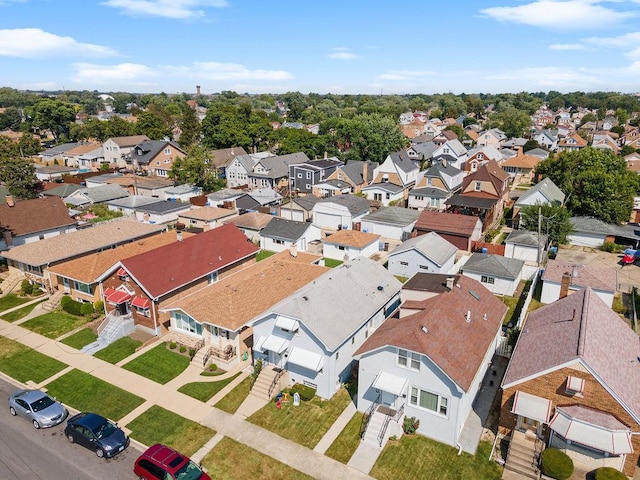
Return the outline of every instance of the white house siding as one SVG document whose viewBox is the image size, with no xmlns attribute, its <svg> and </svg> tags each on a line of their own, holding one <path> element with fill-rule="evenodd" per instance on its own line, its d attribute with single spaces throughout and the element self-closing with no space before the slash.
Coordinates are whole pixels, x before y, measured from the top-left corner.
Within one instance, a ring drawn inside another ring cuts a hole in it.
<svg viewBox="0 0 640 480">
<path fill-rule="evenodd" d="M 471 272 L 464 271 L 463 274 L 468 277 L 480 282 L 491 292 L 496 295 L 503 295 L 512 296 L 516 289 L 521 278 L 521 275 L 514 280 L 489 275 L 488 276 L 495 279 L 493 284 L 481 282 L 482 275 Z"/>
<path fill-rule="evenodd" d="M 387 192 L 386 190 L 377 188 L 366 188 L 363 192 L 368 200 L 376 200 L 381 202 L 382 206 L 388 206 L 392 202 L 401 202 L 404 197 L 404 192 L 403 190 L 393 193 Z"/>
<path fill-rule="evenodd" d="M 377 234 L 386 239 L 391 239 L 401 241 L 403 241 L 403 233 L 409 234 L 413 229 L 415 222 L 410 223 L 409 225 L 401 226 L 397 226 L 368 221 L 365 216 L 361 223 L 361 231 L 371 233 Z"/>
<path fill-rule="evenodd" d="M 225 170 L 225 174 L 228 188 L 231 188 L 249 184 L 248 183 L 248 173 L 238 160 L 234 160 Z"/>
<path fill-rule="evenodd" d="M 446 198 L 436 198 L 436 202 L 434 203 L 431 202 L 431 197 L 423 196 L 417 197 L 409 194 L 408 201 L 408 208 L 416 209 L 421 211 L 425 209 L 433 209 L 441 211 L 445 210 L 446 205 L 444 203 L 446 200 Z"/>
<path fill-rule="evenodd" d="M 362 412 L 366 412 L 372 402 L 376 400 L 378 393 L 372 386 L 376 378 L 382 371 L 408 380 L 407 390 L 403 393 L 406 397 L 396 397 L 392 405 L 395 409 L 405 404 L 404 414 L 408 417 L 416 417 L 420 422 L 418 433 L 446 444 L 454 446 L 457 441 L 458 433 L 468 413 L 459 411 L 463 394 L 449 378 L 425 356 L 421 356 L 420 372 L 397 365 L 397 349 L 393 347 L 386 347 L 375 352 L 369 352 L 360 357 L 358 375 L 358 394 L 357 409 Z M 412 386 L 447 398 L 448 403 L 446 416 L 441 415 L 410 404 L 410 395 Z"/>
<path fill-rule="evenodd" d="M 325 202 L 316 204 L 313 208 L 313 218 L 312 222 L 319 227 L 324 228 L 338 229 L 339 226 L 346 226 L 350 229 L 354 220 L 348 209 L 339 204 Z"/>
<path fill-rule="evenodd" d="M 578 232 L 568 235 L 567 239 L 569 244 L 579 246 L 596 247 L 600 247 L 604 243 L 607 238 L 605 234 L 591 233 L 581 232 Z"/>
<path fill-rule="evenodd" d="M 540 301 L 545 304 L 551 303 L 559 299 L 561 286 L 560 283 L 547 281 L 543 281 Z M 607 292 L 594 289 L 594 292 L 610 307 L 612 307 L 614 295 L 614 292 Z M 570 287 L 569 294 L 579 290 L 578 288 Z"/>
<path fill-rule="evenodd" d="M 343 261 L 345 254 L 351 259 L 361 256 L 369 258 L 378 251 L 378 243 L 377 241 L 363 248 L 344 246 L 342 250 L 338 245 L 323 243 L 323 256 L 327 258 Z"/>
<path fill-rule="evenodd" d="M 309 228 L 305 232 L 296 242 L 296 247 L 298 251 L 305 252 L 308 250 L 308 246 L 311 241 L 320 240 L 321 236 L 321 230 L 316 226 L 310 224 Z M 278 239 L 276 239 L 265 237 L 260 237 L 260 245 L 261 249 L 277 252 L 287 250 L 292 246 L 292 242 L 288 240 L 283 240 L 280 244 Z"/>
<path fill-rule="evenodd" d="M 511 243 L 505 243 L 505 252 L 504 257 L 509 258 L 513 258 L 523 260 L 523 261 L 536 264 L 538 255 L 538 249 L 534 247 L 519 245 Z"/>
<path fill-rule="evenodd" d="M 285 207 L 280 207 L 280 217 L 290 220 L 298 221 L 302 222 L 307 220 L 305 216 L 305 212 L 302 210 L 292 209 Z"/>
<path fill-rule="evenodd" d="M 448 273 L 452 270 L 455 260 L 455 255 L 450 258 L 440 267 L 421 253 L 413 249 L 394 254 L 390 254 L 388 258 L 388 270 L 392 274 L 410 278 L 418 272 L 425 273 Z"/>
<path fill-rule="evenodd" d="M 45 231 L 37 232 L 31 235 L 21 236 L 13 238 L 13 246 L 23 245 L 24 244 L 33 243 L 39 241 L 41 236 L 46 239 L 57 236 L 61 234 L 70 233 L 76 231 L 75 227 L 70 226 L 64 229 L 54 229 Z"/>
<path fill-rule="evenodd" d="M 542 195 L 540 191 L 538 191 L 526 199 L 521 203 L 517 202 L 519 207 L 530 205 L 534 205 L 538 204 L 540 205 L 549 203 L 547 199 Z"/>
<path fill-rule="evenodd" d="M 142 212 L 136 211 L 135 215 L 137 220 L 143 222 L 153 224 L 162 224 L 169 223 L 177 221 L 180 212 L 174 212 L 163 214 L 150 214 L 148 215 Z M 189 208 L 185 208 L 184 212 L 190 209 Z"/>
</svg>

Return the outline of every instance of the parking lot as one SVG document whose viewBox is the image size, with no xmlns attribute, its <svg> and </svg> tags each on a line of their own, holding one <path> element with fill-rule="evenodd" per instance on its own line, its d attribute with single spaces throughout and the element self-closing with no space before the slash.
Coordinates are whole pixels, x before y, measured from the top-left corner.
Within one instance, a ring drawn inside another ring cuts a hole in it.
<svg viewBox="0 0 640 480">
<path fill-rule="evenodd" d="M 622 268 L 620 261 L 623 255 L 610 253 L 588 247 L 568 246 L 561 246 L 558 251 L 557 258 L 559 260 L 571 263 L 589 265 L 596 267 L 607 267 L 616 269 L 618 278 L 618 291 L 625 293 L 629 292 L 632 286 L 636 286 L 640 285 L 640 266 L 636 265 L 628 265 Z"/>
</svg>

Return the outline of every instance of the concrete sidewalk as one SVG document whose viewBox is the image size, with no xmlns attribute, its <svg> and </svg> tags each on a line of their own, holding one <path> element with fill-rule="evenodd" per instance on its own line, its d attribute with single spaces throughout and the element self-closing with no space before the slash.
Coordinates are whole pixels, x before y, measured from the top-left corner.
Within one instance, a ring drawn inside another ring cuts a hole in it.
<svg viewBox="0 0 640 480">
<path fill-rule="evenodd" d="M 155 404 L 186 418 L 209 427 L 221 434 L 235 440 L 317 479 L 334 480 L 338 478 L 367 479 L 372 478 L 357 470 L 277 435 L 267 430 L 247 422 L 240 415 L 231 415 L 179 392 L 167 385 L 162 385 L 129 371 L 96 358 L 81 353 L 77 350 L 13 324 L 0 320 L 0 335 L 12 339 L 81 371 L 85 372 L 147 400 L 145 407 Z M 122 420 L 133 421 L 133 412 L 121 419 L 116 419 L 126 426 Z M 138 414 L 147 409 L 141 406 L 135 410 Z"/>
</svg>

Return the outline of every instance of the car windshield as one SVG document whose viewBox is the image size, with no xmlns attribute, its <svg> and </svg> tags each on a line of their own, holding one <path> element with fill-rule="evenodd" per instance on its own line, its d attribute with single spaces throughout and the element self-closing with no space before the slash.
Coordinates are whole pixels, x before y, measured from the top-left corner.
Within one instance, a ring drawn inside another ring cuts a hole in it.
<svg viewBox="0 0 640 480">
<path fill-rule="evenodd" d="M 108 421 L 103 424 L 95 428 L 93 432 L 96 438 L 100 439 L 108 437 L 116 431 L 117 427 L 116 425 Z"/>
<path fill-rule="evenodd" d="M 192 461 L 190 461 L 181 468 L 175 472 L 175 476 L 176 480 L 198 480 L 202 474 L 202 470 Z"/>
<path fill-rule="evenodd" d="M 50 397 L 46 395 L 39 399 L 34 402 L 30 404 L 31 410 L 34 412 L 38 412 L 45 409 L 53 404 L 54 404 L 54 400 Z"/>
</svg>

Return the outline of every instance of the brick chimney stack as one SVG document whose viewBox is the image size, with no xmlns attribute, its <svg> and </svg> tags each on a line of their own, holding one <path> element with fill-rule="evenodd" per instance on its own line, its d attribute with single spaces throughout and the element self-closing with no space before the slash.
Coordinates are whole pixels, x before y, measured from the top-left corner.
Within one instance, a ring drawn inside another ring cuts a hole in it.
<svg viewBox="0 0 640 480">
<path fill-rule="evenodd" d="M 8 207 L 12 207 L 16 204 L 12 195 L 6 195 L 5 200 L 6 198 L 6 203 Z"/>
<path fill-rule="evenodd" d="M 363 182 L 365 186 L 368 185 L 368 163 L 366 160 L 363 162 L 362 169 Z"/>
<path fill-rule="evenodd" d="M 565 272 L 564 274 L 563 272 L 561 283 L 559 297 L 561 299 L 566 297 L 569 293 L 569 289 L 571 282 L 572 276 L 570 272 Z"/>
</svg>

